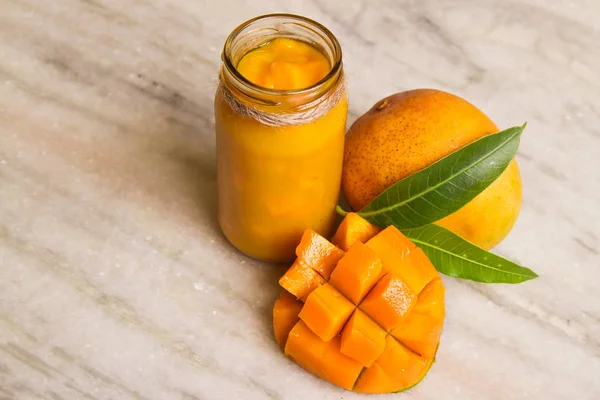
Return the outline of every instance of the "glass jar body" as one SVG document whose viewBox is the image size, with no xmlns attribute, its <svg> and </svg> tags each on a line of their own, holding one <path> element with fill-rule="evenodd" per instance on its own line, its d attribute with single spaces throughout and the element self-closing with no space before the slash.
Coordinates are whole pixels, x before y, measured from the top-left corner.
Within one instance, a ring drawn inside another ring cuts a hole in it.
<svg viewBox="0 0 600 400">
<path fill-rule="evenodd" d="M 340 188 L 347 109 L 347 100 L 343 99 L 321 119 L 305 125 L 278 127 L 266 126 L 250 118 L 237 115 L 217 91 L 215 98 L 215 118 L 217 142 L 218 198 L 218 216 L 220 225 L 225 235 L 234 246 L 251 257 L 267 261 L 284 262 L 294 258 L 294 251 L 305 229 L 311 228 L 327 238 L 330 234 L 335 218 L 335 207 L 338 201 Z"/>
<path fill-rule="evenodd" d="M 324 114 L 309 122 L 300 124 L 266 124 L 257 119 L 239 112 L 224 95 L 222 88 L 217 89 L 214 104 L 217 150 L 218 192 L 218 219 L 223 233 L 234 246 L 253 258 L 274 262 L 288 262 L 294 258 L 294 251 L 304 231 L 309 228 L 326 237 L 330 235 L 335 219 L 335 208 L 339 198 L 348 105 L 344 88 L 339 45 L 329 31 L 318 37 L 304 37 L 325 28 L 305 18 L 286 15 L 266 16 L 270 23 L 257 19 L 266 33 L 263 42 L 280 36 L 297 38 L 318 45 L 331 60 L 332 73 L 312 87 L 297 91 L 275 91 L 257 87 L 240 76 L 234 68 L 241 56 L 233 54 L 235 49 L 252 50 L 243 43 L 245 26 L 252 26 L 252 21 L 238 28 L 229 38 L 224 51 L 224 65 L 221 72 L 221 85 L 241 103 L 275 116 L 301 113 L 331 99 L 332 93 L 337 93 L 337 100 Z M 262 43 L 255 27 L 248 30 L 248 36 L 256 48 Z M 286 30 L 285 21 L 292 23 L 292 31 Z"/>
</svg>

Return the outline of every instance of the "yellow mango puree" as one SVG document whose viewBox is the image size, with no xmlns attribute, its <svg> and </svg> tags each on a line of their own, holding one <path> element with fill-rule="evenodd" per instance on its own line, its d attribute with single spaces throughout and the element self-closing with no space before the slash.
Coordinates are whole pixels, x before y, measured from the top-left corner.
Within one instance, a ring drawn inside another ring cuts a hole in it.
<svg viewBox="0 0 600 400">
<path fill-rule="evenodd" d="M 237 114 L 217 91 L 215 102 L 215 117 L 218 153 L 219 222 L 225 235 L 238 249 L 252 257 L 266 261 L 285 262 L 294 259 L 294 251 L 305 229 L 311 228 L 326 237 L 330 236 L 335 217 L 334 210 L 339 197 L 347 108 L 346 97 L 320 119 L 304 125 L 267 126 L 251 118 Z M 326 77 L 332 67 L 323 53 L 308 43 L 288 38 L 277 38 L 243 55 L 236 68 L 247 80 L 261 87 L 277 90 L 296 90 L 310 87 Z"/>
<path fill-rule="evenodd" d="M 285 38 L 277 38 L 256 49 L 249 52 L 242 58 L 237 66 L 237 70 L 247 79 L 253 83 L 265 88 L 280 90 L 295 90 L 309 87 L 321 80 L 329 73 L 331 67 L 325 55 L 310 44 L 297 40 Z"/>
</svg>

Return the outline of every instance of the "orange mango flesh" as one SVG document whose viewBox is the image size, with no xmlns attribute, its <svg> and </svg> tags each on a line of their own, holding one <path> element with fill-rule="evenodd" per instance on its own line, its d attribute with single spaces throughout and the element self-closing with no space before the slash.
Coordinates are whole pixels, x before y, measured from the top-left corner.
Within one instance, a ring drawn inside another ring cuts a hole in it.
<svg viewBox="0 0 600 400">
<path fill-rule="evenodd" d="M 310 231 L 298 247 L 298 259 L 292 269 L 301 263 L 316 272 L 316 268 L 329 273 L 321 276 L 327 282 L 305 290 L 304 297 L 287 293 L 286 285 L 274 307 L 274 327 L 276 339 L 286 355 L 308 371 L 340 387 L 364 393 L 385 393 L 406 390 L 421 381 L 433 363 L 441 335 L 444 317 L 444 287 L 438 274 L 424 254 L 395 228 L 389 227 L 381 231 L 374 227 L 360 239 L 345 247 L 346 253 Z M 366 222 L 357 214 L 343 221 L 336 236 L 349 237 L 347 233 L 363 230 Z M 284 282 L 289 287 L 309 287 L 304 284 L 294 285 L 291 273 Z M 342 248 L 347 242 L 337 241 Z M 337 259 L 331 268 L 332 259 Z"/>
<path fill-rule="evenodd" d="M 401 264 L 403 259 L 409 255 L 412 250 L 416 248 L 416 246 L 400 232 L 395 227 L 390 226 L 366 242 L 366 246 L 374 250 L 380 259 L 381 259 L 384 273 L 394 269 L 397 265 Z"/>
<path fill-rule="evenodd" d="M 382 269 L 382 265 L 380 260 L 375 252 L 363 244 L 359 242 L 353 245 L 350 249 L 340 260 L 330 277 L 330 283 L 341 291 L 340 292 L 355 304 L 359 304 L 376 283 Z"/>
<path fill-rule="evenodd" d="M 279 280 L 279 284 L 289 292 L 298 298 L 304 301 L 311 292 L 321 285 L 325 284 L 325 281 L 323 277 L 313 269 L 307 266 L 297 259 L 294 263 Z"/>
<path fill-rule="evenodd" d="M 400 343 L 391 336 L 387 336 L 385 349 L 381 357 L 377 360 L 377 364 L 383 368 L 384 372 L 403 387 L 410 386 L 412 382 L 418 379 L 427 365 L 426 361 Z"/>
<path fill-rule="evenodd" d="M 439 320 L 443 320 L 445 316 L 444 297 L 445 289 L 441 280 L 439 277 L 431 281 L 419 295 L 417 303 L 413 311 L 429 315 Z"/>
<path fill-rule="evenodd" d="M 341 223 L 331 241 L 336 246 L 344 251 L 348 251 L 356 242 L 365 243 L 381 231 L 381 228 L 371 224 L 357 214 L 352 212 L 347 214 L 347 215 Z"/>
<path fill-rule="evenodd" d="M 407 316 L 416 303 L 417 296 L 401 278 L 394 272 L 390 272 L 382 277 L 360 305 L 360 309 L 372 318 L 387 331 L 389 331 L 398 326 Z"/>
<path fill-rule="evenodd" d="M 344 256 L 344 252 L 338 248 L 314 231 L 308 228 L 302 236 L 301 241 L 296 250 L 296 255 L 301 262 L 318 272 L 325 280 L 329 279 L 331 273 L 336 266 L 339 260 Z"/>
<path fill-rule="evenodd" d="M 276 300 L 273 312 L 273 321 L 275 338 L 281 349 L 284 350 L 289 333 L 299 320 L 298 316 L 303 304 L 292 295 L 285 290 L 280 291 L 280 297 Z"/>
<path fill-rule="evenodd" d="M 308 297 L 303 308 L 298 315 L 311 330 L 324 341 L 328 341 L 339 334 L 345 324 L 355 308 L 353 304 L 336 290 L 332 285 L 326 284 L 314 290 Z"/>
<path fill-rule="evenodd" d="M 424 357 L 434 357 L 441 335 L 442 327 L 438 322 L 444 319 L 445 313 L 443 301 L 444 288 L 440 278 L 434 280 L 420 293 L 416 304 L 413 310 L 403 323 L 392 331 L 391 335 L 399 341 L 408 346 L 416 353 Z"/>
<path fill-rule="evenodd" d="M 244 55 L 237 65 L 237 69 L 245 78 L 253 83 L 265 88 L 280 90 L 292 90 L 310 87 L 325 77 L 331 69 L 331 65 L 323 53 L 311 45 L 302 41 L 286 38 L 277 38 L 251 51 Z"/>
<path fill-rule="evenodd" d="M 401 385 L 388 375 L 379 364 L 375 363 L 363 371 L 359 377 L 353 390 L 362 393 L 376 394 L 383 393 L 388 393 L 400 391 L 402 389 Z"/>
<path fill-rule="evenodd" d="M 341 346 L 341 341 L 339 336 L 329 341 L 324 355 L 322 360 L 323 366 L 322 365 L 324 379 L 336 384 L 346 389 L 351 389 L 355 383 L 363 368 L 362 364 L 353 359 L 342 354 L 340 350 Z"/>
<path fill-rule="evenodd" d="M 386 332 L 380 327 L 364 313 L 360 310 L 356 310 L 344 328 L 341 337 L 341 347 L 340 351 L 344 354 L 360 362 L 366 367 L 371 366 L 380 356 L 384 350 L 386 341 Z"/>
<path fill-rule="evenodd" d="M 435 278 L 439 276 L 437 271 L 423 251 L 418 248 L 414 248 L 407 257 L 404 258 L 397 268 L 398 273 L 400 274 L 402 278 L 415 293 L 419 293 Z"/>
<path fill-rule="evenodd" d="M 412 384 L 407 385 L 397 381 L 388 376 L 380 365 L 376 363 L 362 372 L 353 390 L 361 393 L 378 394 L 396 392 L 407 390 L 415 386 L 422 381 L 434 362 L 434 358 L 431 358 L 422 370 L 421 375 L 415 378 L 415 373 L 411 374 L 414 380 Z"/>
<path fill-rule="evenodd" d="M 320 375 L 323 355 L 327 346 L 327 342 L 323 341 L 317 336 L 300 320 L 290 331 L 285 345 L 284 352 L 287 356 L 291 358 L 298 364 L 308 371 L 316 375 Z"/>
<path fill-rule="evenodd" d="M 352 389 L 363 367 L 361 364 L 351 358 L 344 355 L 340 352 L 340 339 L 337 337 L 329 341 L 324 341 L 316 335 L 300 320 L 290 332 L 285 348 L 285 354 L 305 369 L 312 373 L 337 385 L 347 389 Z"/>
</svg>

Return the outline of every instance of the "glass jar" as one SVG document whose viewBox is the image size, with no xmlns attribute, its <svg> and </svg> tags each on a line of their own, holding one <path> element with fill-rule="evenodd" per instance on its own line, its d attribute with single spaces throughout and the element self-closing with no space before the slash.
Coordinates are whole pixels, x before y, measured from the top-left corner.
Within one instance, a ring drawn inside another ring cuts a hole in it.
<svg viewBox="0 0 600 400">
<path fill-rule="evenodd" d="M 335 218 L 335 209 L 339 196 L 347 112 L 348 107 L 344 83 L 341 48 L 337 40 L 327 28 L 307 18 L 286 14 L 273 14 L 255 18 L 244 23 L 234 30 L 226 40 L 222 56 L 223 62 L 220 73 L 220 85 L 216 92 L 214 105 L 217 147 L 218 193 L 218 219 L 223 233 L 234 246 L 253 258 L 274 262 L 286 262 L 294 259 L 294 251 L 305 229 L 311 228 L 327 238 L 331 233 Z M 325 77 L 312 86 L 296 90 L 273 90 L 255 85 L 240 74 L 236 67 L 244 55 L 264 44 L 281 37 L 304 41 L 322 52 L 330 63 L 331 69 Z"/>
</svg>

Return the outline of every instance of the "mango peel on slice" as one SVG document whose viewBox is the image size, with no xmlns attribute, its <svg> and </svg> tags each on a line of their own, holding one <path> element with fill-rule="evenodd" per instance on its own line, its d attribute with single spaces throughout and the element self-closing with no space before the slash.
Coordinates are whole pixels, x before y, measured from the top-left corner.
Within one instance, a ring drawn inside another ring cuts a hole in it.
<svg viewBox="0 0 600 400">
<path fill-rule="evenodd" d="M 442 331 L 445 313 L 444 304 L 444 287 L 438 273 L 423 252 L 393 226 L 382 230 L 353 213 L 348 213 L 330 242 L 310 229 L 305 232 L 296 252 L 298 258 L 279 281 L 283 288 L 273 310 L 274 337 L 285 355 L 313 374 L 345 389 L 363 393 L 385 393 L 402 391 L 413 387 L 423 379 L 433 363 Z"/>
</svg>

